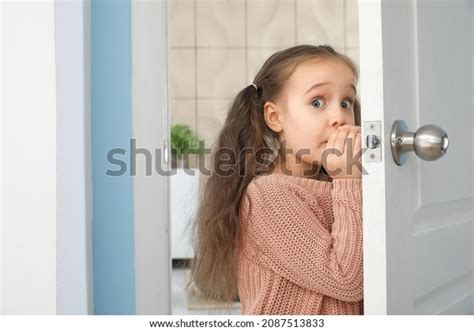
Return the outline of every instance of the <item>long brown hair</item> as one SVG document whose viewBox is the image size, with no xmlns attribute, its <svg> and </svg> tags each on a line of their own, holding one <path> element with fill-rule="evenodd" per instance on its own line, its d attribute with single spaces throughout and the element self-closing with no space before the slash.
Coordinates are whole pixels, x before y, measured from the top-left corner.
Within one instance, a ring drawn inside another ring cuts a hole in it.
<svg viewBox="0 0 474 331">
<path fill-rule="evenodd" d="M 238 254 L 240 247 L 240 200 L 247 186 L 255 176 L 268 171 L 274 164 L 275 158 L 279 157 L 280 142 L 278 135 L 267 126 L 264 119 L 263 108 L 266 101 L 275 101 L 281 97 L 286 82 L 297 66 L 306 60 L 323 59 L 339 59 L 348 65 L 358 81 L 359 74 L 357 67 L 353 61 L 345 55 L 337 52 L 329 45 L 299 45 L 276 52 L 267 59 L 253 80 L 259 90 L 252 85 L 243 88 L 236 96 L 231 105 L 223 127 L 213 145 L 211 174 L 201 188 L 196 216 L 192 222 L 193 228 L 192 236 L 195 256 L 191 263 L 191 272 L 185 289 L 194 286 L 208 298 L 221 300 L 229 305 L 238 298 Z M 357 99 L 354 103 L 355 121 L 356 125 L 360 125 L 360 103 Z"/>
</svg>

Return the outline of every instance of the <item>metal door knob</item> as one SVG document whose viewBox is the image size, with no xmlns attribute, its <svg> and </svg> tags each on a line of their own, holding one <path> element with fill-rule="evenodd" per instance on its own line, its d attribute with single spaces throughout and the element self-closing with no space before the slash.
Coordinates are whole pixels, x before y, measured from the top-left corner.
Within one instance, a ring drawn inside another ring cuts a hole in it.
<svg viewBox="0 0 474 331">
<path fill-rule="evenodd" d="M 402 165 L 408 157 L 408 152 L 414 151 L 417 156 L 424 160 L 431 161 L 436 160 L 443 156 L 447 151 L 449 142 L 447 134 L 443 129 L 438 126 L 429 124 L 421 127 L 415 132 L 409 132 L 406 123 L 402 120 L 396 120 L 392 126 L 391 135 L 391 145 L 392 157 L 397 165 Z"/>
</svg>

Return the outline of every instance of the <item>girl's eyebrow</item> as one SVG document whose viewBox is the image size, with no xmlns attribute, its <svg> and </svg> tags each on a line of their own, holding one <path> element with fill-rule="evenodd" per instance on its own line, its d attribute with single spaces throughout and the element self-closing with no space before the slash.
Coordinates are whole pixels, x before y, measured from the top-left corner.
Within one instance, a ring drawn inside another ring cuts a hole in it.
<svg viewBox="0 0 474 331">
<path fill-rule="evenodd" d="M 330 85 L 330 83 L 328 82 L 322 82 L 324 83 L 319 83 L 315 84 L 308 89 L 305 93 L 306 94 L 310 92 L 312 90 L 320 86 L 325 85 Z M 347 85 L 353 90 L 356 95 L 357 93 L 357 92 L 356 88 L 354 84 Z"/>
</svg>

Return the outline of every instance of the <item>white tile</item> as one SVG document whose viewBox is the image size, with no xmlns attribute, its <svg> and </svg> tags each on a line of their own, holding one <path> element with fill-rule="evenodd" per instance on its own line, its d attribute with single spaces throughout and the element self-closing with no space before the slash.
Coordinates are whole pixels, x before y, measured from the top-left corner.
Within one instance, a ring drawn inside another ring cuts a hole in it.
<svg viewBox="0 0 474 331">
<path fill-rule="evenodd" d="M 227 98 L 234 97 L 245 85 L 246 74 L 245 69 L 245 49 L 198 49 L 197 58 L 197 88 L 198 98 Z"/>
<path fill-rule="evenodd" d="M 190 99 L 180 99 L 172 98 L 170 103 L 171 125 L 179 124 L 188 125 L 192 128 L 195 133 L 197 132 L 196 119 L 197 114 L 196 111 L 196 101 L 194 98 Z"/>
<path fill-rule="evenodd" d="M 282 49 L 278 48 L 255 48 L 253 49 L 248 49 L 247 56 L 248 56 L 247 79 L 249 84 L 253 82 L 256 75 L 263 65 L 266 60 L 273 54 Z"/>
<path fill-rule="evenodd" d="M 200 139 L 204 139 L 206 148 L 212 148 L 220 130 L 222 129 L 230 107 L 232 99 L 198 99 L 197 106 L 198 121 L 197 125 L 197 129 Z"/>
<path fill-rule="evenodd" d="M 170 47 L 193 47 L 196 45 L 195 30 L 195 5 L 193 0 L 172 0 L 168 1 L 169 5 L 168 13 L 169 15 L 169 29 Z"/>
<path fill-rule="evenodd" d="M 197 43 L 198 47 L 245 47 L 245 0 L 197 0 Z"/>
<path fill-rule="evenodd" d="M 247 8 L 248 25 L 247 32 L 247 41 L 249 47 L 289 47 L 295 45 L 295 4 L 294 0 L 254 0 L 248 1 Z"/>
<path fill-rule="evenodd" d="M 196 95 L 196 78 L 195 49 L 186 49 L 172 48 L 170 51 L 170 57 L 169 61 L 170 69 L 170 95 L 172 98 L 195 97 Z"/>
<path fill-rule="evenodd" d="M 346 48 L 359 48 L 359 34 L 358 28 L 359 30 L 358 17 L 358 0 L 345 0 L 345 4 L 346 8 L 345 12 L 346 20 Z"/>
<path fill-rule="evenodd" d="M 325 44 L 329 44 L 335 48 L 344 49 L 345 45 L 344 40 L 344 0 L 297 0 L 297 28 L 298 44 L 312 44 L 316 45 Z"/>
</svg>

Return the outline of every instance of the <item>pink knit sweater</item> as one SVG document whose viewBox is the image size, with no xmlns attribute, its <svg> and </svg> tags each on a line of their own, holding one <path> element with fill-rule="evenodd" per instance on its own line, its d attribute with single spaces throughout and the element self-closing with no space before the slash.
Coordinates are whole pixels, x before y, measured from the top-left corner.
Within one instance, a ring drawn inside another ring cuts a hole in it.
<svg viewBox="0 0 474 331">
<path fill-rule="evenodd" d="M 249 184 L 242 200 L 241 209 L 243 232 L 242 249 L 239 253 L 238 279 L 241 314 L 278 315 L 363 315 L 362 194 L 361 185 L 362 179 L 334 179 L 330 182 L 275 173 L 270 175 L 258 176 Z"/>
</svg>

